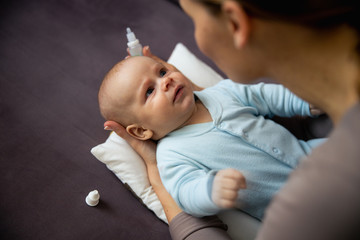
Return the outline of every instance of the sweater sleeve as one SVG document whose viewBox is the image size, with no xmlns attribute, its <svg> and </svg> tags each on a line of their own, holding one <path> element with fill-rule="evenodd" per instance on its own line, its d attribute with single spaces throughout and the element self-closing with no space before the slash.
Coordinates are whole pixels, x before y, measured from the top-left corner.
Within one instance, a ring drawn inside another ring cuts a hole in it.
<svg viewBox="0 0 360 240">
<path fill-rule="evenodd" d="M 217 213 L 220 209 L 219 207 L 214 204 L 211 198 L 211 191 L 214 178 L 216 171 L 207 170 L 199 166 L 190 159 L 186 159 L 186 157 L 178 153 L 166 150 L 161 152 L 161 148 L 157 153 L 158 162 L 158 166 L 161 178 L 167 191 L 170 193 L 177 203 L 185 212 L 198 217 L 213 215 Z"/>
<path fill-rule="evenodd" d="M 298 97 L 287 89 L 281 85 L 277 84 L 269 84 L 261 83 L 253 85 L 246 85 L 230 82 L 226 84 L 234 85 L 229 88 L 236 97 L 236 98 L 246 106 L 248 106 L 256 108 L 259 114 L 262 115 L 271 117 L 275 115 L 283 117 L 289 117 L 297 115 L 307 116 L 311 116 L 309 104 Z"/>
</svg>

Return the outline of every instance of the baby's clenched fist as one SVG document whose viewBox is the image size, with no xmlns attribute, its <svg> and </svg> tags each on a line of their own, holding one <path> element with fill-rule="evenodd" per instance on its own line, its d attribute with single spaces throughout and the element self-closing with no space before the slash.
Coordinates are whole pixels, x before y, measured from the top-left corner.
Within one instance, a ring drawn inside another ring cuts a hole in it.
<svg viewBox="0 0 360 240">
<path fill-rule="evenodd" d="M 217 172 L 214 179 L 212 190 L 212 199 L 214 203 L 218 206 L 222 208 L 230 208 L 235 206 L 236 201 L 238 194 L 238 190 L 246 188 L 246 181 L 244 176 L 238 170 L 234 169 L 224 169 Z"/>
</svg>

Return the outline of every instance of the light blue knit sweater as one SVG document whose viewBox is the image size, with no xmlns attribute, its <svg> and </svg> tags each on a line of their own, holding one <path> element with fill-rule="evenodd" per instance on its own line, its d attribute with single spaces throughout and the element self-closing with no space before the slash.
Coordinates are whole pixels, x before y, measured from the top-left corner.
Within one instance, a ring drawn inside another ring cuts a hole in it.
<svg viewBox="0 0 360 240">
<path fill-rule="evenodd" d="M 157 159 L 161 177 L 166 188 L 184 211 L 195 216 L 203 216 L 217 214 L 221 209 L 215 205 L 211 199 L 211 192 L 213 180 L 217 171 L 226 168 L 235 168 L 242 172 L 246 178 L 247 184 L 247 190 L 240 190 L 238 196 L 237 207 L 257 218 L 262 219 L 266 207 L 273 196 L 285 182 L 291 172 L 298 164 L 300 159 L 307 154 L 323 140 L 314 140 L 306 142 L 295 138 L 288 130 L 271 120 L 264 118 L 264 116 L 270 117 L 274 115 L 288 117 L 296 115 L 310 115 L 309 105 L 305 102 L 280 85 L 270 84 L 244 85 L 235 83 L 229 80 L 224 80 L 215 86 L 195 93 L 209 111 L 214 122 L 197 124 L 186 126 L 169 134 L 159 142 L 157 150 Z"/>
</svg>

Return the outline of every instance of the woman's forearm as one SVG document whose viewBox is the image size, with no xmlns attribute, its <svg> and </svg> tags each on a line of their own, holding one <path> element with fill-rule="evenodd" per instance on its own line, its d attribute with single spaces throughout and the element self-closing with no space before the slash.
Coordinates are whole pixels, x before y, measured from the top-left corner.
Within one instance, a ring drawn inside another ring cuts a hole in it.
<svg viewBox="0 0 360 240">
<path fill-rule="evenodd" d="M 154 164 L 150 165 L 148 165 L 147 168 L 149 180 L 162 205 L 166 216 L 169 223 L 173 220 L 172 219 L 182 211 L 175 201 L 167 191 L 164 186 L 161 180 L 159 172 L 157 166 Z"/>
</svg>

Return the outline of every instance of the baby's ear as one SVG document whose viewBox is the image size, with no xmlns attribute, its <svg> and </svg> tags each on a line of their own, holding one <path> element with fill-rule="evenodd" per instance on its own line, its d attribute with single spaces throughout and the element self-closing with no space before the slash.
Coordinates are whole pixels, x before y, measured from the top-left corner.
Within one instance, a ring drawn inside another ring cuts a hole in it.
<svg viewBox="0 0 360 240">
<path fill-rule="evenodd" d="M 153 132 L 152 130 L 143 128 L 143 127 L 136 124 L 133 124 L 126 127 L 126 131 L 133 137 L 139 140 L 143 140 L 144 141 L 149 139 L 153 136 Z"/>
</svg>

